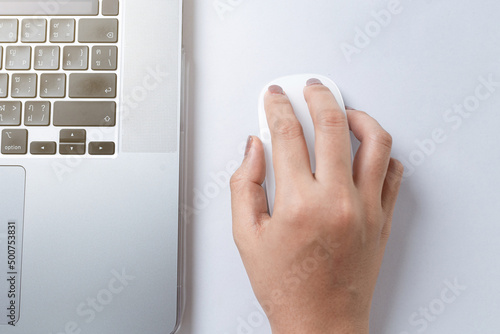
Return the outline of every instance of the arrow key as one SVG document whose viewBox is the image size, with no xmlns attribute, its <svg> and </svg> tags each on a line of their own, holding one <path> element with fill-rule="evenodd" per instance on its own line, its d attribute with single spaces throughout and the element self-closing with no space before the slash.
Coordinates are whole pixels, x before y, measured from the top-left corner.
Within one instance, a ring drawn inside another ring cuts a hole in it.
<svg viewBox="0 0 500 334">
<path fill-rule="evenodd" d="M 85 144 L 81 144 L 77 143 L 75 144 L 61 143 L 59 146 L 59 153 L 62 155 L 84 155 L 85 153 Z"/>
<path fill-rule="evenodd" d="M 113 155 L 115 152 L 115 143 L 113 142 L 90 142 L 89 145 L 89 154 L 92 155 Z"/>
<path fill-rule="evenodd" d="M 30 153 L 34 155 L 52 155 L 56 153 L 56 144 L 57 143 L 53 142 L 33 141 L 35 142 L 31 142 L 30 147 Z"/>
<path fill-rule="evenodd" d="M 60 142 L 63 143 L 85 143 L 86 139 L 86 131 L 83 129 L 64 129 L 60 131 Z"/>
</svg>

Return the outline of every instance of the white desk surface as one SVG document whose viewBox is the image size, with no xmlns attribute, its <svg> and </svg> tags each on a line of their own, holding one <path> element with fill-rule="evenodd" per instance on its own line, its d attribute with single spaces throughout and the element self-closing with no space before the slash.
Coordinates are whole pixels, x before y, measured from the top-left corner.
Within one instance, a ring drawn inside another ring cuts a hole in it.
<svg viewBox="0 0 500 334">
<path fill-rule="evenodd" d="M 497 260 L 500 252 L 499 177 L 500 155 L 498 147 L 500 119 L 500 2 L 496 0 L 369 1 L 357 0 L 275 1 L 253 0 L 186 0 L 184 16 L 184 44 L 190 66 L 189 75 L 189 201 L 198 211 L 190 217 L 187 241 L 187 305 L 181 334 L 271 333 L 269 327 L 258 307 L 232 237 L 229 187 L 224 175 L 241 161 L 244 142 L 249 134 L 258 134 L 257 105 L 258 93 L 267 82 L 279 76 L 301 72 L 316 72 L 329 76 L 338 84 L 348 105 L 371 113 L 394 137 L 393 155 L 406 163 L 407 171 L 394 218 L 393 230 L 374 298 L 371 325 L 373 334 L 456 333 L 498 333 L 500 326 L 500 267 Z M 376 24 L 371 12 L 393 8 L 389 24 Z M 348 60 L 341 48 L 348 44 L 358 49 Z M 369 29 L 369 37 L 355 39 L 358 29 Z M 216 174 L 221 182 L 213 181 Z M 452 290 L 446 286 L 459 285 Z"/>
</svg>

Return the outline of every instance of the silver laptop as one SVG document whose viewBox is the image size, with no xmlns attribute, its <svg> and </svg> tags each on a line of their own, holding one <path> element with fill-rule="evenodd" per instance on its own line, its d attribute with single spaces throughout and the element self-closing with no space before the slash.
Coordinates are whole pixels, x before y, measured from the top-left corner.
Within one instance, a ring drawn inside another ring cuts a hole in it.
<svg viewBox="0 0 500 334">
<path fill-rule="evenodd" d="M 181 81 L 182 65 L 181 30 L 182 0 L 0 0 L 0 333 L 30 334 L 39 333 L 89 334 L 172 333 L 178 327 L 182 307 L 180 233 L 181 148 L 182 144 Z"/>
</svg>

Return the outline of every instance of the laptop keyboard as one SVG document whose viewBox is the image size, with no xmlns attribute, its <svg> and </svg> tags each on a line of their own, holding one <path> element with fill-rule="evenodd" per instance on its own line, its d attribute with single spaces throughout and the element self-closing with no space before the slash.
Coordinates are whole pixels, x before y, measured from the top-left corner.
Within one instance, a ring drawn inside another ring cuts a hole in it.
<svg viewBox="0 0 500 334">
<path fill-rule="evenodd" d="M 118 0 L 101 0 L 99 13 L 90 17 L 38 16 L 7 16 L 0 14 L 0 112 L 1 146 L 0 155 L 7 156 L 58 156 L 62 155 L 97 156 L 112 156 L 116 154 L 118 89 L 119 77 L 119 19 Z"/>
</svg>

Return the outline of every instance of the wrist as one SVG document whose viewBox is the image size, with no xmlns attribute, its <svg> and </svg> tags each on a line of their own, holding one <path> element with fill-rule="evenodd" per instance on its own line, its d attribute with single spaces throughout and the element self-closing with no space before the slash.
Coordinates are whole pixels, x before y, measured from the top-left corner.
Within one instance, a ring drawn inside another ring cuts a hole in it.
<svg viewBox="0 0 500 334">
<path fill-rule="evenodd" d="M 305 334 L 303 333 L 312 334 L 369 334 L 369 323 L 368 319 L 350 320 L 340 320 L 333 318 L 327 319 L 321 319 L 309 321 L 304 321 L 304 319 L 289 319 L 288 321 L 279 323 L 271 323 L 272 334 Z"/>
</svg>

